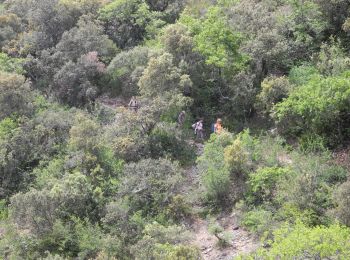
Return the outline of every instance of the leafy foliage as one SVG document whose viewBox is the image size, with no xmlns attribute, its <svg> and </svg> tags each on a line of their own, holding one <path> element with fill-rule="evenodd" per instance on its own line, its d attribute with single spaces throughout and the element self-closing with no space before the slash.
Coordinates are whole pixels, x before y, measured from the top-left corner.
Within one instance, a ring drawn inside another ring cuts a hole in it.
<svg viewBox="0 0 350 260">
<path fill-rule="evenodd" d="M 162 24 L 162 22 L 158 20 L 158 12 L 152 12 L 146 2 L 142 0 L 133 0 L 129 1 L 125 0 L 116 0 L 104 6 L 100 11 L 99 17 L 105 24 L 107 33 L 119 48 L 133 47 L 143 41 L 153 29 L 152 27 L 156 27 Z"/>
<path fill-rule="evenodd" d="M 238 33 L 234 33 L 228 29 L 222 13 L 219 8 L 213 8 L 215 7 L 209 9 L 204 20 L 195 23 L 195 34 L 194 38 L 195 48 L 205 56 L 207 64 L 214 65 L 220 68 L 227 68 L 229 73 L 241 68 L 245 61 L 243 56 L 238 51 L 241 39 Z"/>
<path fill-rule="evenodd" d="M 299 134 L 303 132 L 312 132 L 323 136 L 328 135 L 328 140 L 330 144 L 347 138 L 348 123 L 346 118 L 344 117 L 349 105 L 348 102 L 350 93 L 349 82 L 345 73 L 343 76 L 322 78 L 323 77 L 315 77 L 305 85 L 292 92 L 288 98 L 281 103 L 276 105 L 275 109 L 276 113 L 275 117 L 283 130 L 290 133 Z"/>
<path fill-rule="evenodd" d="M 261 257 L 273 258 L 280 257 L 284 258 L 297 257 L 303 258 L 308 257 L 312 258 L 317 257 L 325 258 L 330 257 L 334 257 L 347 258 L 349 255 L 349 248 L 348 244 L 349 236 L 349 230 L 339 225 L 333 225 L 329 227 L 320 227 L 310 228 L 299 222 L 295 227 L 291 228 L 287 226 L 282 227 L 274 232 L 274 241 L 271 246 L 271 249 L 263 250 L 257 254 Z"/>
<path fill-rule="evenodd" d="M 292 90 L 292 87 L 288 80 L 284 77 L 270 77 L 272 78 L 267 78 L 263 81 L 261 85 L 262 89 L 260 93 L 257 97 L 257 107 L 266 113 L 270 113 L 274 105 L 280 102 L 285 98 L 288 97 L 289 92 Z"/>
<path fill-rule="evenodd" d="M 132 209 L 136 211 L 141 210 L 146 214 L 154 215 L 162 211 L 170 203 L 173 196 L 175 195 L 181 180 L 181 172 L 179 169 L 177 164 L 164 159 L 154 160 L 149 159 L 147 160 L 142 160 L 137 163 L 132 163 L 126 166 L 123 173 L 123 177 L 121 180 L 120 194 L 127 199 Z"/>
<path fill-rule="evenodd" d="M 349 214 L 348 145 L 350 136 L 349 33 L 350 2 L 346 0 L 217 0 L 0 0 L 0 258 L 9 259 L 203 259 L 202 251 L 193 244 L 202 242 L 190 236 L 196 226 L 207 222 L 199 219 L 210 216 L 208 231 L 217 238 L 219 247 L 239 245 L 226 229 L 237 221 L 253 234 L 263 238 L 262 247 L 245 257 L 250 259 L 349 258 L 349 228 L 338 223 L 350 226 Z M 205 137 L 209 136 L 213 124 L 220 117 L 224 130 L 199 143 L 194 140 L 191 125 L 203 118 Z M 127 107 L 131 96 L 139 101 L 136 109 Z"/>
<path fill-rule="evenodd" d="M 250 174 L 248 183 L 250 186 L 251 191 L 253 195 L 257 200 L 261 200 L 264 201 L 272 199 L 273 195 L 274 190 L 275 191 L 278 180 L 285 175 L 289 173 L 289 170 L 285 168 L 280 168 L 274 167 L 268 168 L 263 168 L 259 169 L 254 173 Z"/>
<path fill-rule="evenodd" d="M 3 119 L 12 115 L 16 114 L 19 116 L 26 115 L 30 115 L 33 110 L 32 103 L 34 96 L 30 89 L 30 83 L 25 81 L 25 77 L 15 74 L 3 72 L 0 72 L 0 119 Z"/>
<path fill-rule="evenodd" d="M 23 64 L 24 60 L 22 59 L 16 58 L 12 58 L 8 56 L 8 55 L 4 53 L 0 53 L 0 71 L 12 73 L 23 74 L 24 72 L 23 68 Z"/>
</svg>

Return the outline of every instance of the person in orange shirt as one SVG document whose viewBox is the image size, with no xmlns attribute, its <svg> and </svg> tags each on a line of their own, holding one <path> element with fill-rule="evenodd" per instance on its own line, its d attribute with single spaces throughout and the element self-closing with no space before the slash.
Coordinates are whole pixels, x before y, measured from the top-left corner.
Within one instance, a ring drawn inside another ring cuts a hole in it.
<svg viewBox="0 0 350 260">
<path fill-rule="evenodd" d="M 222 127 L 222 121 L 219 117 L 219 119 L 217 119 L 216 124 L 214 126 L 214 133 L 219 134 L 221 133 L 223 128 Z"/>
</svg>

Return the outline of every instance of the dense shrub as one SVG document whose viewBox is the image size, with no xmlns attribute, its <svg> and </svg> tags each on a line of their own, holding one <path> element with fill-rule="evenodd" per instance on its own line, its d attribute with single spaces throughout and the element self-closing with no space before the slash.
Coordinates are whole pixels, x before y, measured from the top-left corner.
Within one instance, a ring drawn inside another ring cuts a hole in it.
<svg viewBox="0 0 350 260">
<path fill-rule="evenodd" d="M 290 83 L 291 83 L 297 86 L 301 86 L 308 83 L 313 77 L 319 75 L 319 72 L 316 67 L 306 64 L 300 66 L 294 67 L 290 70 L 288 80 L 289 78 Z"/>
<path fill-rule="evenodd" d="M 217 250 L 201 252 L 194 244 L 207 244 L 211 241 L 197 241 L 203 236 L 190 237 L 188 233 L 200 231 L 208 226 L 207 231 L 217 237 L 219 246 L 231 246 L 220 255 L 229 258 L 242 248 L 250 249 L 252 245 L 232 238 L 232 227 L 238 222 L 250 232 L 264 237 L 263 248 L 249 257 L 259 259 L 349 258 L 349 229 L 334 223 L 338 221 L 349 226 L 348 171 L 333 163 L 334 159 L 328 149 L 339 144 L 346 146 L 350 138 L 349 29 L 350 0 L 217 0 L 0 0 L 0 259 L 93 259 L 198 260 L 204 257 L 219 258 Z M 200 143 L 193 141 L 191 125 L 199 118 L 204 118 L 205 133 L 217 118 L 222 118 L 224 128 L 241 132 L 233 134 L 223 131 Z M 141 103 L 137 110 L 127 108 L 131 96 L 136 96 Z M 186 123 L 175 127 L 175 121 L 181 111 L 186 111 Z M 219 214 L 209 223 L 198 218 L 214 213 Z M 343 151 L 335 159 L 343 164 L 347 159 Z M 244 130 L 248 125 L 253 131 Z"/>
<path fill-rule="evenodd" d="M 201 178 L 203 184 L 205 188 L 204 194 L 207 200 L 217 206 L 230 203 L 241 198 L 246 189 L 246 181 L 248 176 L 248 172 L 255 168 L 260 156 L 259 145 L 259 140 L 251 136 L 248 129 L 234 137 L 229 132 L 224 132 L 218 135 L 213 134 L 208 142 L 204 145 L 204 152 L 197 160 L 198 167 L 202 175 Z"/>
<path fill-rule="evenodd" d="M 17 190 L 21 190 L 32 181 L 34 177 L 31 173 L 34 168 L 38 166 L 41 161 L 49 160 L 54 157 L 65 148 L 70 128 L 72 125 L 72 111 L 65 111 L 62 109 L 56 109 L 52 108 L 42 112 L 37 113 L 35 117 L 31 120 L 25 119 L 19 119 L 14 121 L 17 126 L 15 129 L 8 129 L 9 132 L 0 138 L 2 149 L 0 149 L 1 166 L 0 167 L 2 173 L 1 178 L 1 196 L 7 197 Z M 5 128 L 10 128 L 15 127 L 8 124 Z"/>
<path fill-rule="evenodd" d="M 274 194 L 278 181 L 286 175 L 289 174 L 290 170 L 286 168 L 271 167 L 262 168 L 258 169 L 255 173 L 250 173 L 248 182 L 250 193 L 254 200 L 258 203 L 272 201 Z"/>
<path fill-rule="evenodd" d="M 122 177 L 119 192 L 120 195 L 125 198 L 133 211 L 141 211 L 146 215 L 152 215 L 154 216 L 163 211 L 171 202 L 173 197 L 175 196 L 182 178 L 181 171 L 178 164 L 165 159 L 160 159 L 156 160 L 152 159 L 146 159 L 135 163 L 131 163 L 125 166 Z"/>
<path fill-rule="evenodd" d="M 281 130 L 285 133 L 292 135 L 299 135 L 303 133 L 313 133 L 324 137 L 329 145 L 339 144 L 343 140 L 349 137 L 349 121 L 346 114 L 350 106 L 350 83 L 346 74 L 342 76 L 322 78 L 324 77 L 318 77 L 314 78 L 305 85 L 292 92 L 289 97 L 282 102 L 276 105 L 274 109 L 276 113 L 275 118 Z"/>
<path fill-rule="evenodd" d="M 336 191 L 335 191 L 333 199 L 336 206 L 334 210 L 333 209 L 333 213 L 336 217 L 339 220 L 345 225 L 350 226 L 350 207 L 349 209 L 350 201 L 350 182 L 348 181 L 340 185 Z"/>
<path fill-rule="evenodd" d="M 340 42 L 336 42 L 332 38 L 330 44 L 324 44 L 321 46 L 321 50 L 317 59 L 317 67 L 320 72 L 324 75 L 331 75 L 335 76 L 340 74 L 350 69 L 350 58 L 346 54 L 345 50 L 342 47 Z"/>
<path fill-rule="evenodd" d="M 269 113 L 270 113 L 273 106 L 281 101 L 288 96 L 289 92 L 292 90 L 292 86 L 289 81 L 286 77 L 269 77 L 264 80 L 261 85 L 261 91 L 259 95 L 257 97 L 257 108 L 268 114 Z"/>
<path fill-rule="evenodd" d="M 321 226 L 310 228 L 299 222 L 294 227 L 286 226 L 274 231 L 274 240 L 271 245 L 272 248 L 260 250 L 255 257 L 273 259 L 280 258 L 286 259 L 295 258 L 299 258 L 303 259 L 308 258 L 318 258 L 322 259 L 327 258 L 335 258 L 346 259 L 350 257 L 350 249 L 349 245 L 350 233 L 349 229 L 336 224 L 329 227 Z"/>
<path fill-rule="evenodd" d="M 179 161 L 183 165 L 189 165 L 194 162 L 195 156 L 195 152 L 193 148 L 185 141 L 183 136 L 178 136 L 175 134 L 177 130 L 175 126 L 169 125 L 160 125 L 155 128 L 149 136 L 149 146 L 151 157 L 156 159 L 160 157 L 165 157 L 167 156 L 173 159 Z"/>
<path fill-rule="evenodd" d="M 241 224 L 247 228 L 250 231 L 259 235 L 263 235 L 262 234 L 267 231 L 270 231 L 272 226 L 274 225 L 273 218 L 273 213 L 270 211 L 262 209 L 257 208 L 247 212 L 243 215 L 243 217 L 241 221 Z"/>
<path fill-rule="evenodd" d="M 23 67 L 24 59 L 14 58 L 9 57 L 7 54 L 3 53 L 0 52 L 0 71 L 11 73 L 23 74 L 24 72 Z"/>
<path fill-rule="evenodd" d="M 231 181 L 229 168 L 228 168 L 223 159 L 224 152 L 224 148 L 233 141 L 232 136 L 228 133 L 224 132 L 223 134 L 219 135 L 212 135 L 210 139 L 206 144 L 204 148 L 204 153 L 199 157 L 197 161 L 199 169 L 202 175 L 201 177 L 202 181 L 205 188 L 205 198 L 215 204 L 221 205 L 226 203 L 232 199 L 231 188 Z"/>
<path fill-rule="evenodd" d="M 26 193 L 19 193 L 12 197 L 10 206 L 12 219 L 19 227 L 21 229 L 29 229 L 34 234 L 41 237 L 51 230 L 55 222 L 58 218 L 68 219 L 72 216 L 88 217 L 89 215 L 93 218 L 93 209 L 95 205 L 93 199 L 92 188 L 85 176 L 79 173 L 67 175 L 66 174 L 60 183 L 56 183 L 50 190 L 32 190 Z"/>
<path fill-rule="evenodd" d="M 170 256 L 173 255 L 176 259 L 181 258 L 181 254 L 190 255 L 196 253 L 198 257 L 198 250 L 194 247 L 185 247 L 186 243 L 189 241 L 190 237 L 189 233 L 183 227 L 174 225 L 166 227 L 159 224 L 155 222 L 146 226 L 143 232 L 143 236 L 139 242 L 136 245 L 132 247 L 133 254 L 135 255 L 135 259 L 171 259 Z"/>
<path fill-rule="evenodd" d="M 4 119 L 4 118 L 15 114 L 20 116 L 24 115 L 29 116 L 33 111 L 33 104 L 34 94 L 30 88 L 30 82 L 26 81 L 24 77 L 17 74 L 8 73 L 0 71 L 0 120 Z"/>
<path fill-rule="evenodd" d="M 297 206 L 301 211 L 308 210 L 312 211 L 313 217 L 313 224 L 327 224 L 330 220 L 326 213 L 330 209 L 333 207 L 332 196 L 336 184 L 345 180 L 346 170 L 338 166 L 328 164 L 329 157 L 325 155 L 316 157 L 315 155 L 311 156 L 307 156 L 302 154 L 298 154 L 292 156 L 293 163 L 291 166 L 290 174 L 286 174 L 278 183 L 276 187 L 275 200 L 276 203 L 282 205 L 287 202 Z"/>
<path fill-rule="evenodd" d="M 245 169 L 248 162 L 248 154 L 243 145 L 241 140 L 239 138 L 235 139 L 231 145 L 227 146 L 224 150 L 224 161 L 230 171 L 233 172 L 238 175 L 243 174 L 244 174 Z"/>
<path fill-rule="evenodd" d="M 189 245 L 176 245 L 174 246 L 166 244 L 164 245 L 157 245 L 157 247 L 155 250 L 155 259 L 158 260 L 180 260 L 184 259 L 193 260 L 201 259 L 201 253 L 199 249 L 197 247 Z"/>
</svg>

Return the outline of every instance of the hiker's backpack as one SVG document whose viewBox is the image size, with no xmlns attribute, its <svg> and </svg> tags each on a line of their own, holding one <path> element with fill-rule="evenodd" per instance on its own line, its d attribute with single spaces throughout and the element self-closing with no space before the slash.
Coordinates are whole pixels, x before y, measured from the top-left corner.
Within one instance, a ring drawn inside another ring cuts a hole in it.
<svg viewBox="0 0 350 260">
<path fill-rule="evenodd" d="M 212 123 L 211 126 L 211 132 L 214 133 L 215 131 L 215 123 Z"/>
</svg>

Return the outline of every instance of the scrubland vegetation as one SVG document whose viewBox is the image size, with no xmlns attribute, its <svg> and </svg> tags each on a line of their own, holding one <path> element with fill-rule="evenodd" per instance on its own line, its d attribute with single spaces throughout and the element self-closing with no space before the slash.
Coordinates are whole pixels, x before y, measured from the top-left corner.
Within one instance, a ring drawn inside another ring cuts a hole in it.
<svg viewBox="0 0 350 260">
<path fill-rule="evenodd" d="M 350 1 L 343 0 L 90 0 L 0 0 L 0 259 L 194 259 L 210 259 L 194 241 L 193 224 L 200 219 L 209 221 L 208 232 L 218 240 L 214 250 L 229 248 L 237 259 L 350 259 L 350 154 Z M 217 220 L 222 216 L 228 217 L 237 215 L 237 228 L 247 230 L 255 240 L 257 249 L 244 252 L 232 246 L 236 231 L 227 232 Z M 191 125 L 200 118 L 204 119 L 205 140 L 196 140 Z M 224 130 L 220 134 L 212 133 L 211 124 L 218 118 L 222 118 Z M 133 95 L 141 102 L 136 112 L 126 106 Z M 176 120 L 181 110 L 186 112 L 185 122 L 179 125 Z"/>
</svg>

